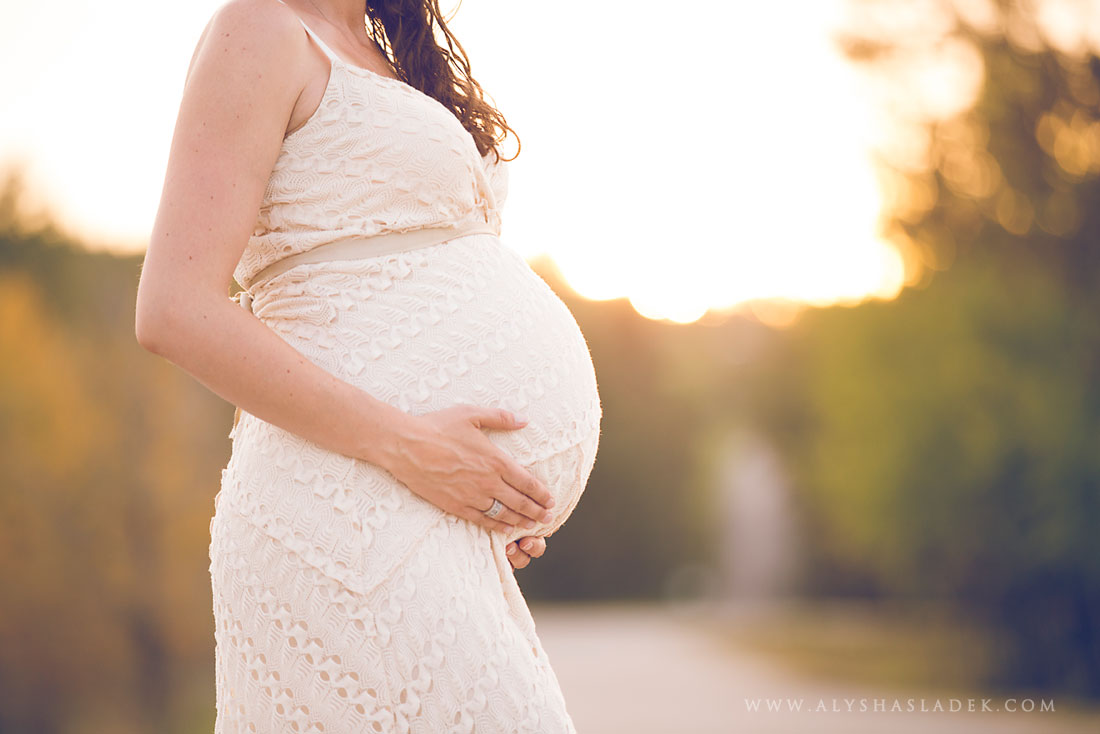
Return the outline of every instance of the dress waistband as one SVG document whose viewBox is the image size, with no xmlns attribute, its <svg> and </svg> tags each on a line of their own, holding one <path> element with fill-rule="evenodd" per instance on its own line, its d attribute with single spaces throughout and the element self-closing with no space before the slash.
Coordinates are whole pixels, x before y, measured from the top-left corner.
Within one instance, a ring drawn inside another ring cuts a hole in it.
<svg viewBox="0 0 1100 734">
<path fill-rule="evenodd" d="M 250 286 L 232 297 L 245 309 L 251 311 L 252 289 L 298 265 L 321 262 L 365 259 L 433 246 L 464 236 L 476 234 L 498 234 L 488 223 L 474 222 L 416 229 L 408 231 L 386 233 L 372 236 L 341 240 L 317 246 L 309 250 L 280 259 L 259 271 L 251 280 Z"/>
</svg>

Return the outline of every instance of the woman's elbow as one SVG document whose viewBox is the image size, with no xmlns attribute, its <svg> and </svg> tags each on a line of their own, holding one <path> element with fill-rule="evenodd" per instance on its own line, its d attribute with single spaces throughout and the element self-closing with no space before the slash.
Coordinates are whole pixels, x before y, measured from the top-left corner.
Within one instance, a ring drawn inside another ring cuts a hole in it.
<svg viewBox="0 0 1100 734">
<path fill-rule="evenodd" d="M 167 297 L 163 290 L 143 287 L 144 283 L 139 285 L 136 302 L 134 327 L 136 340 L 141 347 L 155 354 L 163 355 L 168 347 L 168 340 L 174 333 L 179 331 L 178 325 L 173 326 L 171 297 Z"/>
<path fill-rule="evenodd" d="M 139 345 L 147 351 L 160 355 L 164 350 L 165 330 L 161 324 L 162 318 L 157 315 L 154 307 L 144 303 L 139 297 L 135 315 L 135 336 Z"/>
<path fill-rule="evenodd" d="M 207 337 L 209 326 L 219 320 L 218 309 L 225 307 L 229 300 L 222 296 L 217 296 L 208 289 L 190 284 L 178 284 L 178 286 L 165 289 L 150 290 L 143 294 L 140 287 L 135 310 L 135 337 L 140 346 L 148 351 L 170 359 L 174 353 L 186 353 L 192 350 L 197 342 Z"/>
</svg>

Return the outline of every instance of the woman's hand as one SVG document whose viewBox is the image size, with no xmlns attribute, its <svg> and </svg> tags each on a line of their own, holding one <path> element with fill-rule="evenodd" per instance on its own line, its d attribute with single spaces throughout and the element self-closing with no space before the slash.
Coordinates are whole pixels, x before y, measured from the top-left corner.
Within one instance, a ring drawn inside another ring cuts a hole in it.
<svg viewBox="0 0 1100 734">
<path fill-rule="evenodd" d="M 512 566 L 516 569 L 521 569 L 527 566 L 533 558 L 541 557 L 545 552 L 547 546 L 545 538 L 536 536 L 529 536 L 507 544 L 506 553 Z"/>
<path fill-rule="evenodd" d="M 533 529 L 537 523 L 552 522 L 553 516 L 547 511 L 555 504 L 546 486 L 488 438 L 481 429 L 516 430 L 527 424 L 508 411 L 464 405 L 457 406 L 419 416 L 410 416 L 393 430 L 393 439 L 386 448 L 382 466 L 417 495 L 446 511 L 492 530 L 508 533 L 518 527 Z M 494 500 L 499 500 L 505 507 L 495 519 L 483 514 L 492 507 Z"/>
</svg>

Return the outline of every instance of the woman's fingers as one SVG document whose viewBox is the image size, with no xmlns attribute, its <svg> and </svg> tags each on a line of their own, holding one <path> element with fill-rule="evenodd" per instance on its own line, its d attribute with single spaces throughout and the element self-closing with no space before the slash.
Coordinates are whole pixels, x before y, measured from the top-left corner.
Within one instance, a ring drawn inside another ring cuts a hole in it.
<svg viewBox="0 0 1100 734">
<path fill-rule="evenodd" d="M 536 536 L 521 539 L 519 542 L 520 549 L 529 555 L 535 558 L 541 557 L 545 552 L 547 545 L 545 538 Z"/>
<path fill-rule="evenodd" d="M 508 545 L 508 557 L 511 564 L 515 569 L 521 569 L 526 567 L 531 561 L 531 556 L 523 551 L 517 548 L 516 544 L 513 543 Z"/>
<path fill-rule="evenodd" d="M 526 417 L 517 415 L 509 411 L 502 409 L 468 406 L 467 414 L 469 418 L 477 427 L 501 430 L 511 430 L 521 428 L 527 424 Z"/>
<path fill-rule="evenodd" d="M 548 488 L 509 454 L 489 442 L 492 450 L 499 462 L 499 470 L 501 477 L 508 487 L 504 496 L 498 497 L 510 510 L 535 522 L 548 522 L 552 519 L 547 510 L 554 506 L 554 500 Z M 507 410 L 470 407 L 467 412 L 468 420 L 480 429 L 516 429 L 526 424 L 526 418 L 514 414 Z M 505 521 L 514 522 L 519 518 L 511 517 Z"/>
<path fill-rule="evenodd" d="M 497 497 L 506 508 L 496 517 L 502 521 L 528 529 L 534 529 L 538 523 L 549 523 L 554 518 L 550 511 L 535 503 L 527 496 L 505 483 L 501 488 L 500 493 Z"/>
<path fill-rule="evenodd" d="M 519 514 L 510 509 L 505 504 L 505 508 L 497 515 L 495 519 L 510 525 L 530 530 L 536 526 L 535 522 L 526 517 Z"/>
<path fill-rule="evenodd" d="M 504 508 L 493 518 L 509 525 L 529 530 L 533 530 L 537 525 L 536 521 L 518 513 L 509 507 L 512 504 L 520 504 L 515 498 L 524 496 L 507 486 L 501 493 L 509 492 L 509 496 L 506 502 L 502 500 Z M 483 513 L 491 509 L 492 505 L 481 512 Z"/>
<path fill-rule="evenodd" d="M 505 482 L 519 493 L 529 499 L 519 507 L 509 504 L 520 513 L 539 521 L 543 511 L 554 506 L 554 501 L 549 489 L 516 461 L 503 451 L 499 451 L 499 456 L 503 464 L 501 475 Z"/>
<path fill-rule="evenodd" d="M 385 467 L 417 495 L 446 511 L 493 531 L 510 533 L 517 528 L 532 530 L 540 524 L 552 522 L 553 497 L 546 485 L 507 452 L 494 444 L 480 429 L 513 429 L 522 427 L 526 422 L 507 411 L 459 405 L 421 416 L 407 424 L 393 461 Z M 505 506 L 493 519 L 483 513 L 492 506 L 495 498 Z"/>
<path fill-rule="evenodd" d="M 476 508 L 467 506 L 463 508 L 456 514 L 468 520 L 489 530 L 507 534 L 514 530 L 514 526 L 501 521 L 497 518 L 490 518 L 481 511 Z"/>
<path fill-rule="evenodd" d="M 510 562 L 516 569 L 525 568 L 533 558 L 541 557 L 546 549 L 546 542 L 544 538 L 538 537 L 527 537 L 508 544 L 506 552 Z"/>
</svg>

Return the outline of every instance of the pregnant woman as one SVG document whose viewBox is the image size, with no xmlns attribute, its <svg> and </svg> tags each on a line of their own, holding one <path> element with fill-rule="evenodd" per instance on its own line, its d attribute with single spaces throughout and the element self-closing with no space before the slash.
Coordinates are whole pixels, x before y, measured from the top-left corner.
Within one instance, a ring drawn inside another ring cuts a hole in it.
<svg viewBox="0 0 1100 734">
<path fill-rule="evenodd" d="M 472 79 L 465 53 L 446 27 L 436 0 L 229 0 L 214 13 L 199 42 L 186 80 L 158 213 L 138 288 L 136 330 L 141 345 L 180 366 L 239 409 L 210 527 L 216 651 L 217 733 L 574 732 L 560 688 L 513 573 L 527 558 L 515 541 L 533 541 L 532 556 L 573 511 L 595 463 L 602 412 L 588 345 L 565 304 L 499 236 L 508 171 L 496 148 L 509 128 Z M 244 287 L 236 304 L 225 296 L 231 275 Z"/>
</svg>

